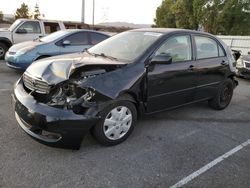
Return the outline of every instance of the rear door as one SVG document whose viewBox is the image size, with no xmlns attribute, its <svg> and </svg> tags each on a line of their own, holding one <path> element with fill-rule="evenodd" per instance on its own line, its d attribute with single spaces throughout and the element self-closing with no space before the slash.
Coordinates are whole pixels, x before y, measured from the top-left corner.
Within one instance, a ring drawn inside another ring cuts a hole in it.
<svg viewBox="0 0 250 188">
<path fill-rule="evenodd" d="M 163 54 L 167 54 L 172 56 L 172 64 L 161 64 L 149 65 L 148 69 L 147 80 L 147 113 L 150 113 L 178 106 L 192 102 L 197 83 L 196 63 L 193 58 L 192 51 L 191 35 L 179 35 L 171 37 L 165 41 L 155 53 L 154 55 Z"/>
<path fill-rule="evenodd" d="M 225 51 L 219 42 L 215 39 L 209 36 L 205 35 L 193 35 L 193 38 L 195 46 L 195 52 L 197 63 L 198 79 L 197 86 L 196 99 L 198 100 L 207 98 L 211 98 L 211 96 L 214 96 L 221 81 L 223 81 L 228 71 L 229 64 Z"/>
</svg>

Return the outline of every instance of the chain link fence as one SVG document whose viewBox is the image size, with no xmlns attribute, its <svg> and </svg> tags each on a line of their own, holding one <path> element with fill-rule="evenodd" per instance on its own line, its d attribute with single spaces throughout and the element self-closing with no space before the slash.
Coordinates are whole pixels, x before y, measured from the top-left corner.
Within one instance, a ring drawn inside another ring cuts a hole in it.
<svg viewBox="0 0 250 188">
<path fill-rule="evenodd" d="M 220 36 L 216 36 L 218 37 L 223 41 L 232 49 L 236 50 L 240 50 L 242 53 L 242 55 L 247 55 L 250 50 L 250 36 L 226 36 L 218 35 Z"/>
</svg>

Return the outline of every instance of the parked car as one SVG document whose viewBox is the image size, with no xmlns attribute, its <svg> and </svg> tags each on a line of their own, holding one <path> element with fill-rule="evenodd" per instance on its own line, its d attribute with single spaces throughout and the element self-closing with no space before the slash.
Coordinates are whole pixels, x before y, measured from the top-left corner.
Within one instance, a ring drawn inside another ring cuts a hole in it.
<svg viewBox="0 0 250 188">
<path fill-rule="evenodd" d="M 13 100 L 16 118 L 19 124 L 26 133 L 36 140 L 49 146 L 78 149 L 85 134 L 90 130 L 98 141 L 104 145 L 116 145 L 126 140 L 133 130 L 136 124 L 137 118 L 143 114 L 150 114 L 201 101 L 208 101 L 209 106 L 217 110 L 222 110 L 228 106 L 233 95 L 233 91 L 238 83 L 234 78 L 235 74 L 234 59 L 230 49 L 219 39 L 210 34 L 188 30 L 174 29 L 155 29 L 145 29 L 133 30 L 118 34 L 96 45 L 83 53 L 66 55 L 37 61 L 30 66 L 16 84 L 14 89 Z"/>
<path fill-rule="evenodd" d="M 12 45 L 15 44 L 22 42 L 27 41 L 33 40 L 37 38 L 42 37 L 49 34 L 59 30 L 64 30 L 65 26 L 63 22 L 59 21 L 45 20 L 22 19 L 21 19 L 17 19 L 10 27 L 11 28 L 4 29 L 0 29 L 0 59 L 4 58 L 5 54 Z"/>
<path fill-rule="evenodd" d="M 237 71 L 237 76 L 245 78 L 250 78 L 250 52 L 248 52 L 248 55 L 244 55 L 240 56 L 238 60 L 237 61 L 236 65 Z"/>
<path fill-rule="evenodd" d="M 44 58 L 52 56 L 70 53 L 80 52 L 87 48 L 88 48 L 108 38 L 109 35 L 99 32 L 89 30 L 74 29 L 70 30 L 64 30 L 58 31 L 42 38 L 37 39 L 37 40 L 20 43 L 12 46 L 6 54 L 5 58 L 7 66 L 11 68 L 25 70 L 33 61 Z"/>
</svg>

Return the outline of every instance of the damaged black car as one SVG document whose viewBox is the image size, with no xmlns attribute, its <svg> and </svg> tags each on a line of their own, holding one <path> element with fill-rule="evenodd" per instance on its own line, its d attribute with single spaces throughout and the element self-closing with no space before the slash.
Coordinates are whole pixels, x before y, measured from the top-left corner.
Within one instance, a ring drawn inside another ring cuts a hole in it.
<svg viewBox="0 0 250 188">
<path fill-rule="evenodd" d="M 99 143 L 110 146 L 118 144 L 126 140 L 133 130 L 139 116 L 162 111 L 201 101 L 208 101 L 209 106 L 218 110 L 222 110 L 228 106 L 233 95 L 233 91 L 237 83 L 234 78 L 235 74 L 234 59 L 230 49 L 219 39 L 210 34 L 188 30 L 174 29 L 155 29 L 142 29 L 129 31 L 116 35 L 81 53 L 67 55 L 44 59 L 34 62 L 17 82 L 14 89 L 13 98 L 16 119 L 23 130 L 34 139 L 46 145 L 65 148 L 79 149 L 82 141 L 87 132 L 90 131 Z"/>
</svg>

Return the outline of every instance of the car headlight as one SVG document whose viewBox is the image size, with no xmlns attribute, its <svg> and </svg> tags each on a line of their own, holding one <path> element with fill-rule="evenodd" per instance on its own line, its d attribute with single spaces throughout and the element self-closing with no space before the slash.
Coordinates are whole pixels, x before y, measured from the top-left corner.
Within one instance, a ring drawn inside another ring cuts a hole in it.
<svg viewBox="0 0 250 188">
<path fill-rule="evenodd" d="M 20 54 L 24 54 L 34 49 L 36 47 L 32 46 L 27 46 L 29 47 L 25 47 L 17 51 L 16 53 L 22 55 Z"/>
<path fill-rule="evenodd" d="M 243 58 L 239 58 L 236 63 L 236 67 L 239 68 L 240 68 L 244 67 L 244 63 L 242 59 Z"/>
</svg>

